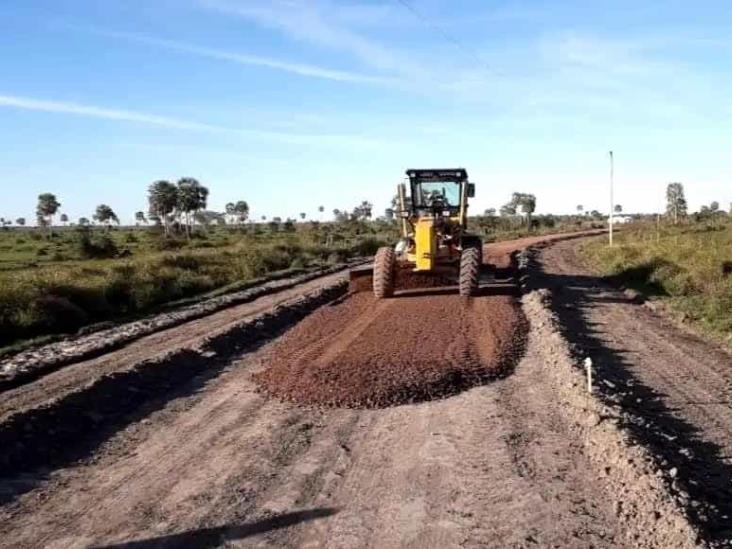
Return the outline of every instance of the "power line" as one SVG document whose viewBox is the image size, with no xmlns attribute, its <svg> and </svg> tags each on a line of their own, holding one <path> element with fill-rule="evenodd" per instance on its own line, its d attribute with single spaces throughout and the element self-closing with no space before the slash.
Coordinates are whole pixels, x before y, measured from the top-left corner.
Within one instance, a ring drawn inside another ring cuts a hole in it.
<svg viewBox="0 0 732 549">
<path fill-rule="evenodd" d="M 436 24 L 422 13 L 406 0 L 394 0 L 399 4 L 413 14 L 417 18 L 433 30 L 439 34 L 448 42 L 454 46 L 464 54 L 472 58 L 473 61 L 487 69 L 488 68 L 485 62 L 479 57 L 475 51 L 468 48 L 458 39 L 450 34 L 443 28 Z"/>
</svg>

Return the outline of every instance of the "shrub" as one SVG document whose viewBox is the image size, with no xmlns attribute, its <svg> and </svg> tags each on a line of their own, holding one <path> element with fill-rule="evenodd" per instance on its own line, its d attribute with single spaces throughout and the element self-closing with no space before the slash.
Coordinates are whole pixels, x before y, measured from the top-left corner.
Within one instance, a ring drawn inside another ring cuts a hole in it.
<svg viewBox="0 0 732 549">
<path fill-rule="evenodd" d="M 66 332 L 74 331 L 87 323 L 89 319 L 87 314 L 81 307 L 64 297 L 52 295 L 44 295 L 39 297 L 32 303 L 32 313 L 35 317 L 35 323 L 45 331 L 53 333 Z"/>
<path fill-rule="evenodd" d="M 91 229 L 86 226 L 80 226 L 75 232 L 74 242 L 80 256 L 85 259 L 96 259 L 111 258 L 117 256 L 118 252 L 118 248 L 110 236 L 105 233 L 98 235 L 92 235 Z"/>
</svg>

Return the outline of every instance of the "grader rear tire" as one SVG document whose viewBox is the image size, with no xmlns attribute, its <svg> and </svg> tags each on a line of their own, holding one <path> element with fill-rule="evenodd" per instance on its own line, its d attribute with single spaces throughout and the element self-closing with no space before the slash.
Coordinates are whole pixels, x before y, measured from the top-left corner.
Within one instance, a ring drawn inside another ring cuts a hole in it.
<svg viewBox="0 0 732 549">
<path fill-rule="evenodd" d="M 464 297 L 471 297 L 476 295 L 478 290 L 478 285 L 481 257 L 480 251 L 475 247 L 464 248 L 461 254 L 459 278 L 459 294 Z"/>
<path fill-rule="evenodd" d="M 379 299 L 387 298 L 393 296 L 394 290 L 395 266 L 396 257 L 394 249 L 389 247 L 380 247 L 377 252 L 374 263 L 373 286 L 374 296 Z"/>
</svg>

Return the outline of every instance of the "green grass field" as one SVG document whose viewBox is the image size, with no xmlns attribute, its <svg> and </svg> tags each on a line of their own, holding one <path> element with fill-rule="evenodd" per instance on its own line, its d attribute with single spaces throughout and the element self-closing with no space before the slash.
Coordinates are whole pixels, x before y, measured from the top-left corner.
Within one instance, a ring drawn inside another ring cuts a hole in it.
<svg viewBox="0 0 732 549">
<path fill-rule="evenodd" d="M 373 254 L 378 246 L 395 238 L 395 229 L 391 225 L 375 223 L 356 223 L 336 230 L 332 227 L 308 223 L 274 231 L 266 227 L 248 227 L 244 229 L 223 227 L 200 231 L 189 241 L 184 237 L 164 238 L 156 229 L 134 228 L 110 230 L 95 228 L 85 237 L 76 228 L 56 229 L 50 237 L 37 230 L 0 230 L 0 347 L 22 340 L 53 334 L 73 332 L 83 326 L 97 322 L 130 318 L 152 311 L 165 304 L 257 278 L 278 271 L 307 268 L 342 262 L 352 257 Z"/>
<path fill-rule="evenodd" d="M 190 240 L 180 234 L 165 238 L 159 227 L 104 228 L 56 227 L 51 233 L 35 228 L 0 230 L 0 355 L 16 350 L 30 341 L 37 342 L 75 331 L 90 324 L 131 319 L 153 312 L 170 303 L 229 289 L 275 272 L 304 269 L 338 263 L 354 257 L 372 255 L 380 245 L 395 243 L 398 238 L 397 222 L 378 220 L 329 223 L 252 224 L 242 227 L 230 226 L 198 227 Z M 485 217 L 472 219 L 472 228 L 488 242 L 535 234 L 582 228 L 575 222 L 558 223 L 552 218 L 537 220 L 530 233 L 520 220 Z"/>
<path fill-rule="evenodd" d="M 663 299 L 684 319 L 693 322 L 698 328 L 724 338 L 729 342 L 732 335 L 732 222 L 722 218 L 716 221 L 693 222 L 677 226 L 665 224 L 657 225 L 653 223 L 630 227 L 619 233 L 614 248 L 609 248 L 604 241 L 594 241 L 584 247 L 583 252 L 589 263 L 595 266 L 598 272 L 645 294 Z"/>
</svg>

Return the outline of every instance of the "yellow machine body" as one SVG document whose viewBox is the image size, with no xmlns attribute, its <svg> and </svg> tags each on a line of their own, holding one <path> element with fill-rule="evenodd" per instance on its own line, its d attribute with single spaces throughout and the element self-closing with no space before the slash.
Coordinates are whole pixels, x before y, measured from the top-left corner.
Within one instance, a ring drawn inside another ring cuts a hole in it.
<svg viewBox="0 0 732 549">
<path fill-rule="evenodd" d="M 466 170 L 460 168 L 441 170 L 407 170 L 408 182 L 398 185 L 394 211 L 401 224 L 401 238 L 395 246 L 381 247 L 375 257 L 372 273 L 372 287 L 377 298 L 393 296 L 395 287 L 406 280 L 400 273 L 412 271 L 421 275 L 435 275 L 433 282 L 427 278 L 414 279 L 430 284 L 435 281 L 451 280 L 459 284 L 460 295 L 471 296 L 477 291 L 482 253 L 482 244 L 479 236 L 467 233 L 467 219 L 468 199 L 475 195 L 475 185 L 469 182 Z M 351 281 L 356 281 L 370 272 L 368 268 L 351 271 Z M 354 289 L 360 289 L 359 284 L 354 284 Z M 407 185 L 411 187 L 407 196 Z"/>
<path fill-rule="evenodd" d="M 414 238 L 415 242 L 415 250 L 414 255 L 415 271 L 430 271 L 434 268 L 437 257 L 438 246 L 435 231 L 434 220 L 430 218 L 423 218 L 416 221 Z"/>
</svg>

